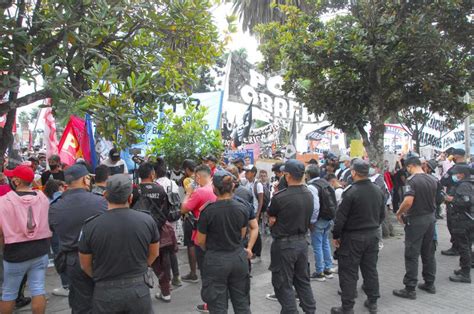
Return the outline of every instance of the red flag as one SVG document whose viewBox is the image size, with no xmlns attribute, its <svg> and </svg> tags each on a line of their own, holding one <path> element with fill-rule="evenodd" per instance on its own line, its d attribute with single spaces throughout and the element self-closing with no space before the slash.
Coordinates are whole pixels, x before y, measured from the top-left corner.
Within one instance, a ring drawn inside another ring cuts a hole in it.
<svg viewBox="0 0 474 314">
<path fill-rule="evenodd" d="M 44 115 L 45 123 L 44 142 L 46 146 L 46 154 L 48 158 L 52 155 L 58 154 L 58 142 L 56 134 L 56 128 L 54 116 L 53 116 L 51 107 L 46 107 Z M 46 104 L 50 105 L 52 100 L 48 98 L 46 101 Z"/>
<path fill-rule="evenodd" d="M 71 116 L 69 121 L 66 127 L 58 147 L 59 154 L 61 158 L 61 161 L 69 165 L 74 164 L 77 158 L 83 158 L 90 163 L 91 162 L 89 137 L 87 132 L 86 125 L 84 120 L 75 116 Z"/>
</svg>

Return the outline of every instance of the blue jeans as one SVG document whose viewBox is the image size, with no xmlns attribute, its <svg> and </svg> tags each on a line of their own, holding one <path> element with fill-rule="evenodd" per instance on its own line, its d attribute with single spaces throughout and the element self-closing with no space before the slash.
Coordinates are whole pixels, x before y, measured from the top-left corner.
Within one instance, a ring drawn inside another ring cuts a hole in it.
<svg viewBox="0 0 474 314">
<path fill-rule="evenodd" d="M 328 235 L 330 231 L 333 224 L 332 220 L 319 219 L 315 225 L 315 229 L 312 231 L 311 236 L 314 255 L 315 259 L 315 263 L 316 273 L 321 273 L 328 269 L 333 268 L 331 249 L 330 243 Z"/>
</svg>

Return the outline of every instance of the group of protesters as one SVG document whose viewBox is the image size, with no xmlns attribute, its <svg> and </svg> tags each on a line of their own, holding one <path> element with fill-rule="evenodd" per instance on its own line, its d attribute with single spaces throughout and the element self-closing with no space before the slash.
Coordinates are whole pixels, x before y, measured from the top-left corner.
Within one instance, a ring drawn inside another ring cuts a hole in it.
<svg viewBox="0 0 474 314">
<path fill-rule="evenodd" d="M 280 302 L 283 313 L 297 313 L 297 300 L 305 313 L 315 313 L 317 304 L 309 281 L 325 281 L 339 276 L 342 306 L 331 308 L 331 313 L 353 313 L 359 268 L 364 279 L 365 305 L 370 313 L 377 312 L 377 300 L 380 296 L 377 268 L 378 252 L 383 248 L 382 231 L 386 216 L 393 210 L 398 220 L 405 225 L 405 288 L 392 291 L 395 296 L 416 300 L 418 260 L 422 256 L 424 282 L 417 287 L 429 293 L 436 293 L 435 280 L 436 218 L 442 218 L 442 203 L 446 203 L 448 224 L 454 246 L 444 254 L 461 256 L 461 267 L 449 279 L 456 282 L 470 283 L 472 223 L 474 192 L 471 176 L 472 168 L 464 160 L 465 151 L 455 150 L 451 159 L 425 160 L 414 154 L 400 157 L 394 169 L 361 159 L 325 153 L 320 159 L 312 159 L 305 163 L 294 159 L 273 164 L 270 171 L 258 169 L 249 156 L 227 160 L 209 154 L 200 160 L 185 159 L 179 169 L 169 167 L 161 156 L 144 158 L 131 175 L 119 151 L 113 148 L 105 161 L 94 169 L 82 158 L 72 165 L 63 165 L 58 155 L 47 156 L 43 151 L 27 156 L 25 161 L 0 173 L 0 239 L 3 246 L 3 275 L 1 313 L 12 313 L 14 309 L 31 304 L 33 313 L 44 313 L 46 309 L 45 275 L 51 251 L 62 285 L 52 291 L 53 295 L 67 297 L 72 313 L 153 313 L 150 291 L 157 277 L 160 290 L 154 297 L 163 302 L 172 302 L 171 291 L 185 282 L 195 284 L 201 282 L 202 303 L 196 305 L 196 311 L 226 314 L 230 298 L 235 313 L 250 313 L 250 274 L 252 265 L 262 261 L 263 238 L 270 233 L 273 240 L 270 251 L 273 293 L 269 292 L 267 299 Z M 189 262 L 189 274 L 180 275 L 177 253 L 181 237 Z M 308 235 L 315 261 L 314 272 L 308 265 Z M 27 282 L 31 298 L 24 296 L 24 289 Z"/>
</svg>

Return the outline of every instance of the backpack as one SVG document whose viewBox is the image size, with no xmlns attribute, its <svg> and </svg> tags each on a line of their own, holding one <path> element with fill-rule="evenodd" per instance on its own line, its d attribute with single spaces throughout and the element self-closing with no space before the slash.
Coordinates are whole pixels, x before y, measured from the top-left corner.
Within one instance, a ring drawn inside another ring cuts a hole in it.
<svg viewBox="0 0 474 314">
<path fill-rule="evenodd" d="M 310 184 L 317 188 L 320 202 L 320 209 L 318 219 L 331 220 L 335 218 L 337 206 L 337 203 L 334 189 L 330 185 L 325 179 L 318 179 Z"/>
<path fill-rule="evenodd" d="M 262 209 L 261 211 L 264 212 L 266 211 L 270 203 L 270 198 L 271 200 L 270 194 L 271 196 L 270 191 L 267 186 L 259 181 L 255 181 L 253 188 L 254 192 L 254 197 L 256 197 L 258 201 L 257 184 L 260 183 L 261 183 L 263 187 L 263 195 L 264 193 Z"/>
<path fill-rule="evenodd" d="M 167 194 L 168 203 L 169 207 L 169 212 L 168 219 L 171 223 L 172 222 L 179 220 L 181 216 L 181 208 L 182 200 L 180 194 L 177 192 L 173 191 L 173 184 L 177 185 L 176 184 L 173 180 L 171 180 L 171 184 L 167 188 L 166 194 Z M 176 185 L 176 190 L 178 189 Z"/>
</svg>

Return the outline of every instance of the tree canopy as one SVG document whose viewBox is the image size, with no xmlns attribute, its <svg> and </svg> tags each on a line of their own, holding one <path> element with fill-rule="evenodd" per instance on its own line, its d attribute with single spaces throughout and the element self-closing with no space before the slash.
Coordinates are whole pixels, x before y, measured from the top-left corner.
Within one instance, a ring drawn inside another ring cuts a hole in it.
<svg viewBox="0 0 474 314">
<path fill-rule="evenodd" d="M 265 58 L 263 68 L 268 71 L 283 71 L 286 91 L 294 91 L 298 100 L 306 105 L 310 111 L 317 114 L 324 113 L 335 126 L 345 131 L 358 130 L 362 136 L 367 151 L 370 157 L 380 163 L 383 157 L 384 122 L 402 110 L 414 107 L 422 107 L 446 116 L 451 120 L 465 116 L 468 112 L 468 106 L 461 100 L 468 90 L 472 90 L 472 22 L 469 18 L 471 7 L 469 1 L 417 2 L 399 2 L 376 0 L 353 1 L 345 6 L 346 10 L 325 22 L 321 20 L 321 15 L 330 6 L 322 6 L 320 2 L 303 11 L 291 6 L 279 6 L 286 15 L 284 23 L 274 22 L 257 27 L 262 44 L 260 48 Z M 372 128 L 369 134 L 365 128 L 369 123 Z"/>
<path fill-rule="evenodd" d="M 53 109 L 65 113 L 91 113 L 97 124 L 97 128 L 101 135 L 116 142 L 119 146 L 136 142 L 146 123 L 156 118 L 157 108 L 174 93 L 191 93 L 194 82 L 198 77 L 198 67 L 210 66 L 223 50 L 209 9 L 214 2 L 206 0 L 153 1 L 107 0 L 77 0 L 41 1 L 15 0 L 1 8 L 0 23 L 0 61 L 0 95 L 10 93 L 6 103 L 0 105 L 0 114 L 13 113 L 15 109 L 51 96 Z M 37 88 L 30 94 L 17 98 L 21 79 Z M 2 157 L 8 128 L 0 136 Z"/>
</svg>

